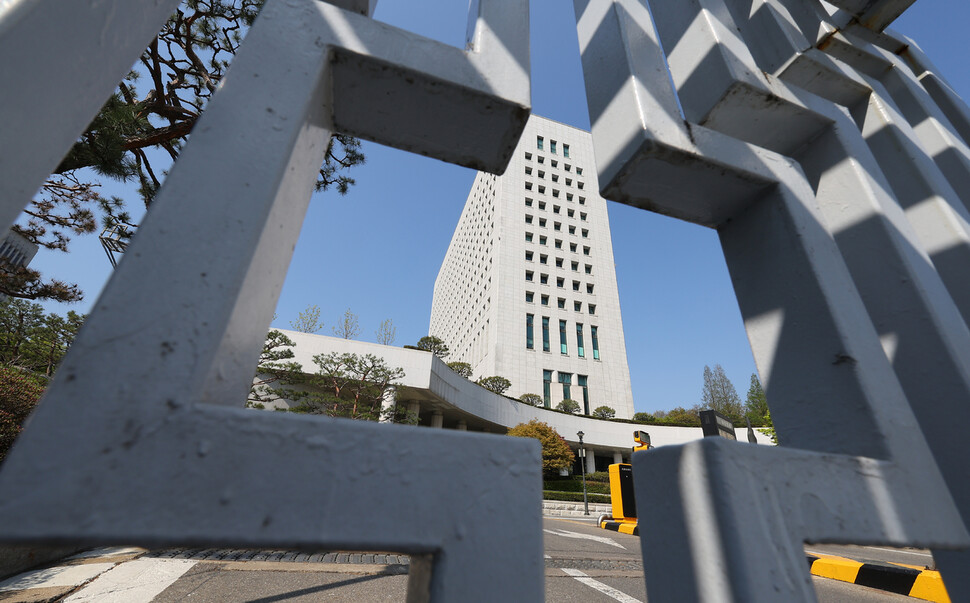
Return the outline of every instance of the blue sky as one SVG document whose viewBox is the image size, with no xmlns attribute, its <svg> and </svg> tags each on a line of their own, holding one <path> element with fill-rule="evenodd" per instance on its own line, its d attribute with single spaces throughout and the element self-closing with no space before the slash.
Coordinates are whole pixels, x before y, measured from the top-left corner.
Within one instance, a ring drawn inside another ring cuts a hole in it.
<svg viewBox="0 0 970 603">
<path fill-rule="evenodd" d="M 314 196 L 277 309 L 275 326 L 283 328 L 308 304 L 320 305 L 326 335 L 348 307 L 360 316 L 361 339 L 371 341 L 380 322 L 390 317 L 397 328 L 397 345 L 410 344 L 427 334 L 434 280 L 474 177 L 474 171 L 365 142 L 366 165 L 352 171 L 358 183 L 345 197 L 331 192 Z M 721 364 L 743 398 L 755 368 L 718 241 L 713 231 L 611 202 L 609 208 L 617 276 L 636 410 L 647 412 L 700 402 L 703 366 Z M 532 0 L 532 112 L 588 130 L 589 126 L 571 1 Z M 964 99 L 970 92 L 965 33 L 970 21 L 970 4 L 962 0 L 920 0 L 892 27 L 916 40 Z M 453 0 L 381 1 L 375 18 L 458 47 L 464 45 L 466 3 Z M 88 311 L 112 270 L 95 236 L 75 240 L 70 254 L 40 252 L 31 265 L 52 276 L 81 283 L 87 298 L 74 306 L 46 303 L 48 311 Z M 134 194 L 117 185 L 107 185 L 104 192 L 123 196 L 137 204 Z"/>
</svg>

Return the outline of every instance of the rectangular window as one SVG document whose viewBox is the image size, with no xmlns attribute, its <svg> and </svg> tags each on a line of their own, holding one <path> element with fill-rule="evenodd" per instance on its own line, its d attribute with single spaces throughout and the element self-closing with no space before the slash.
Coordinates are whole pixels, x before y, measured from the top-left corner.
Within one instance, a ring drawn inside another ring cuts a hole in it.
<svg viewBox="0 0 970 603">
<path fill-rule="evenodd" d="M 554 154 L 556 154 L 557 150 L 556 149 L 557 142 L 552 140 L 550 140 L 550 152 Z"/>
<path fill-rule="evenodd" d="M 557 189 L 553 189 L 552 193 L 555 198 L 558 198 L 560 194 L 560 191 Z"/>
<path fill-rule="evenodd" d="M 546 274 L 541 274 L 540 277 L 540 283 L 543 284 L 548 284 L 548 275 Z"/>
<path fill-rule="evenodd" d="M 546 204 L 544 201 L 540 201 L 538 205 L 538 208 L 541 210 L 545 210 Z"/>
<path fill-rule="evenodd" d="M 564 157 L 569 158 L 569 145 L 564 143 L 563 142 L 562 148 Z"/>
<path fill-rule="evenodd" d="M 540 236 L 539 239 L 539 244 L 542 245 L 546 245 L 547 243 L 547 237 L 545 236 Z"/>
<path fill-rule="evenodd" d="M 561 354 L 565 355 L 568 353 L 567 346 L 567 333 L 566 324 L 567 324 L 565 320 L 559 320 L 559 330 L 560 338 Z M 564 306 L 565 300 L 562 300 Z"/>
<path fill-rule="evenodd" d="M 559 214 L 561 209 L 560 206 L 556 205 L 553 208 L 553 212 L 557 214 Z"/>
<path fill-rule="evenodd" d="M 578 200 L 580 205 L 585 205 L 585 201 L 586 201 L 585 197 L 580 196 Z"/>
<path fill-rule="evenodd" d="M 585 273 L 587 274 L 591 274 L 592 272 L 592 266 L 588 264 L 586 264 L 585 267 Z"/>
<path fill-rule="evenodd" d="M 537 136 L 537 149 L 539 150 L 543 150 L 543 145 L 544 141 L 542 136 Z"/>
<path fill-rule="evenodd" d="M 594 290 L 594 285 L 590 283 L 587 283 L 586 288 L 588 294 L 593 294 Z"/>
<path fill-rule="evenodd" d="M 553 168 L 557 167 L 558 163 L 556 160 L 551 160 L 551 165 Z"/>
<path fill-rule="evenodd" d="M 583 238 L 588 238 L 589 231 L 587 230 L 589 229 L 582 229 L 581 234 Z"/>
<path fill-rule="evenodd" d="M 560 249 L 562 248 L 562 240 L 557 240 L 559 239 L 555 240 L 555 248 Z"/>
<path fill-rule="evenodd" d="M 577 250 L 577 244 L 575 243 L 570 243 L 570 251 L 572 252 L 576 252 Z"/>
<path fill-rule="evenodd" d="M 568 231 L 570 235 L 574 235 L 576 234 L 576 230 L 575 226 L 570 225 L 568 229 Z"/>
<path fill-rule="evenodd" d="M 599 361 L 600 357 L 598 341 L 598 330 L 596 326 L 591 326 L 591 339 L 593 351 L 593 358 Z"/>
<path fill-rule="evenodd" d="M 531 160 L 532 158 L 532 154 L 528 152 L 525 152 L 525 159 L 527 160 Z"/>
<path fill-rule="evenodd" d="M 525 189 L 528 190 L 532 190 L 533 186 L 533 183 L 531 182 L 525 182 Z"/>
<path fill-rule="evenodd" d="M 572 184 L 572 179 L 568 178 L 566 178 L 565 182 L 567 186 L 571 186 Z M 530 171 L 529 173 L 531 173 Z"/>
<path fill-rule="evenodd" d="M 586 221 L 587 217 L 587 215 L 585 212 L 581 212 L 580 215 L 581 222 L 582 221 Z"/>
<path fill-rule="evenodd" d="M 543 370 L 543 393 L 544 405 L 547 409 L 551 407 L 551 393 L 552 371 L 548 370 Z"/>
<path fill-rule="evenodd" d="M 577 271 L 578 273 L 578 266 L 579 266 L 578 262 L 573 261 L 572 263 L 571 261 L 571 267 L 572 271 Z"/>
<path fill-rule="evenodd" d="M 566 197 L 567 201 L 573 201 L 573 194 L 567 192 Z"/>
<path fill-rule="evenodd" d="M 543 351 L 547 352 L 550 351 L 549 319 L 548 317 L 542 317 L 542 329 L 543 347 Z M 595 333 L 595 327 L 594 330 Z"/>
<path fill-rule="evenodd" d="M 525 174 L 528 175 L 532 175 L 533 171 L 533 168 L 529 166 L 527 166 L 523 169 L 525 169 Z"/>
<path fill-rule="evenodd" d="M 527 261 L 532 261 L 533 259 L 533 252 L 531 251 L 526 251 L 525 253 L 525 257 Z"/>
<path fill-rule="evenodd" d="M 561 223 L 559 222 L 555 222 L 554 225 L 554 230 L 559 231 L 561 231 Z"/>
<path fill-rule="evenodd" d="M 547 255 L 542 254 L 541 256 L 540 254 L 540 263 L 543 264 L 547 264 Z M 530 256 L 526 259 L 531 259 L 531 252 L 527 252 Z"/>
<path fill-rule="evenodd" d="M 541 303 L 544 307 L 549 305 L 549 296 L 547 295 L 541 295 Z"/>
<path fill-rule="evenodd" d="M 566 302 L 565 298 L 558 298 L 558 306 L 560 309 L 564 309 L 565 307 L 565 302 Z"/>
<path fill-rule="evenodd" d="M 525 215 L 525 221 L 527 224 L 531 224 L 533 221 L 533 217 L 534 216 L 526 214 L 528 215 Z"/>
<path fill-rule="evenodd" d="M 571 218 L 574 217 L 574 210 L 570 209 L 567 212 L 567 216 Z"/>
<path fill-rule="evenodd" d="M 531 198 L 525 198 L 525 204 L 527 207 L 531 207 L 533 204 L 533 199 Z"/>
<path fill-rule="evenodd" d="M 527 314 L 526 327 L 526 341 L 527 349 L 534 349 L 534 314 Z"/>
<path fill-rule="evenodd" d="M 564 286 L 564 279 L 560 277 L 561 278 L 557 278 L 557 287 L 559 288 L 563 288 Z"/>
<path fill-rule="evenodd" d="M 526 292 L 526 302 L 531 304 L 534 300 L 534 293 L 532 292 Z"/>
<path fill-rule="evenodd" d="M 570 389 L 572 377 L 572 373 L 567 373 L 559 372 L 559 383 L 561 383 L 563 387 L 563 399 L 571 399 L 571 393 Z"/>
<path fill-rule="evenodd" d="M 533 272 L 531 271 L 526 271 L 525 275 L 526 281 L 532 281 L 533 279 Z"/>
<path fill-rule="evenodd" d="M 564 164 L 564 167 L 567 172 L 570 171 L 571 171 L 571 165 L 569 164 Z"/>
<path fill-rule="evenodd" d="M 551 178 L 554 183 L 557 182 L 558 182 L 559 178 L 558 174 L 553 174 L 551 177 Z M 554 165 L 553 167 L 555 167 Z"/>
<path fill-rule="evenodd" d="M 576 168 L 576 172 L 578 175 L 582 175 L 583 172 L 582 168 L 578 167 Z"/>
<path fill-rule="evenodd" d="M 580 289 L 580 282 L 578 281 L 574 281 L 573 280 L 572 285 L 574 291 L 579 291 Z"/>
<path fill-rule="evenodd" d="M 582 302 L 580 302 L 576 301 L 575 303 L 574 301 L 574 311 L 579 312 L 581 312 L 582 308 Z"/>
<path fill-rule="evenodd" d="M 591 248 L 587 246 L 584 246 L 583 249 L 583 254 L 589 256 L 590 254 L 590 250 Z"/>
<path fill-rule="evenodd" d="M 538 156 L 537 159 L 538 163 L 542 164 L 543 162 L 544 164 L 544 157 L 542 156 Z"/>
<path fill-rule="evenodd" d="M 529 232 L 526 232 L 525 234 L 525 238 L 526 242 L 532 242 L 533 240 L 533 233 Z"/>
<path fill-rule="evenodd" d="M 556 258 L 556 267 L 558 268 L 562 268 L 563 266 L 563 258 Z"/>
<path fill-rule="evenodd" d="M 546 219 L 542 218 L 540 218 L 539 221 L 539 226 L 541 227 L 545 227 L 546 225 Z"/>
<path fill-rule="evenodd" d="M 582 358 L 585 357 L 584 345 L 583 328 L 582 324 L 577 323 L 576 328 L 577 346 L 577 350 L 578 356 Z"/>
<path fill-rule="evenodd" d="M 590 315 L 595 315 L 596 311 L 596 305 L 594 304 L 588 304 L 588 311 Z"/>
<path fill-rule="evenodd" d="M 582 388 L 583 396 L 583 405 L 585 410 L 585 414 L 590 415 L 590 407 L 588 389 L 588 380 L 587 376 L 583 375 L 577 375 L 578 385 Z"/>
<path fill-rule="evenodd" d="M 541 185 L 539 186 L 538 187 L 538 191 L 540 194 L 544 194 L 545 192 L 545 187 Z"/>
<path fill-rule="evenodd" d="M 545 172 L 541 170 L 539 170 L 538 173 L 538 177 L 542 179 L 544 179 L 545 175 Z"/>
</svg>

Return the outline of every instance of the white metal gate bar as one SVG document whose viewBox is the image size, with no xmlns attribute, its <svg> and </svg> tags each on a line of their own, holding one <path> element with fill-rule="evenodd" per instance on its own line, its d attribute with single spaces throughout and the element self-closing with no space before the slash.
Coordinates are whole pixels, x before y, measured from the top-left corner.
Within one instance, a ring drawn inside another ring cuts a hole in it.
<svg viewBox="0 0 970 603">
<path fill-rule="evenodd" d="M 241 409 L 334 122 L 362 136 L 464 165 L 501 172 L 529 114 L 528 5 L 517 0 L 490 0 L 474 6 L 467 51 L 455 49 L 314 0 L 270 0 L 265 6 L 115 274 L 104 291 L 0 477 L 0 533 L 4 539 L 157 544 L 219 543 L 240 546 L 338 546 L 433 555 L 429 592 L 434 600 L 541 598 L 542 572 L 538 446 L 531 441 L 245 411 Z M 285 500 L 312 505 L 314 513 L 287 511 Z"/>
</svg>

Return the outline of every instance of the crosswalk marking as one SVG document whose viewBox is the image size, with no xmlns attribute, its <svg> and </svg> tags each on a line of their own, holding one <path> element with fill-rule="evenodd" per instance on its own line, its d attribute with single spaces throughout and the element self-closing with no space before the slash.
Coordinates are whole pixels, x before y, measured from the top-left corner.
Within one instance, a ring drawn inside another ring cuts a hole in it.
<svg viewBox="0 0 970 603">
<path fill-rule="evenodd" d="M 622 603 L 643 603 L 643 602 L 612 587 L 596 580 L 590 577 L 580 570 L 568 568 L 562 568 L 565 573 L 580 582 Z"/>
</svg>

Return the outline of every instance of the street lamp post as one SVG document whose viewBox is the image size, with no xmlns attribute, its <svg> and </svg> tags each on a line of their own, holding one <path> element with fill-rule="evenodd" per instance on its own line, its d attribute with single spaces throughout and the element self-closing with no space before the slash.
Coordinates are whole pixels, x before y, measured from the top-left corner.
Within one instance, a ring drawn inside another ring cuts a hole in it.
<svg viewBox="0 0 970 603">
<path fill-rule="evenodd" d="M 584 511 L 584 515 L 590 515 L 589 510 L 587 494 L 587 489 L 585 475 L 585 450 L 583 446 L 583 440 L 584 432 L 580 430 L 577 434 L 579 438 L 580 448 L 579 448 L 582 479 L 583 483 Z"/>
</svg>

